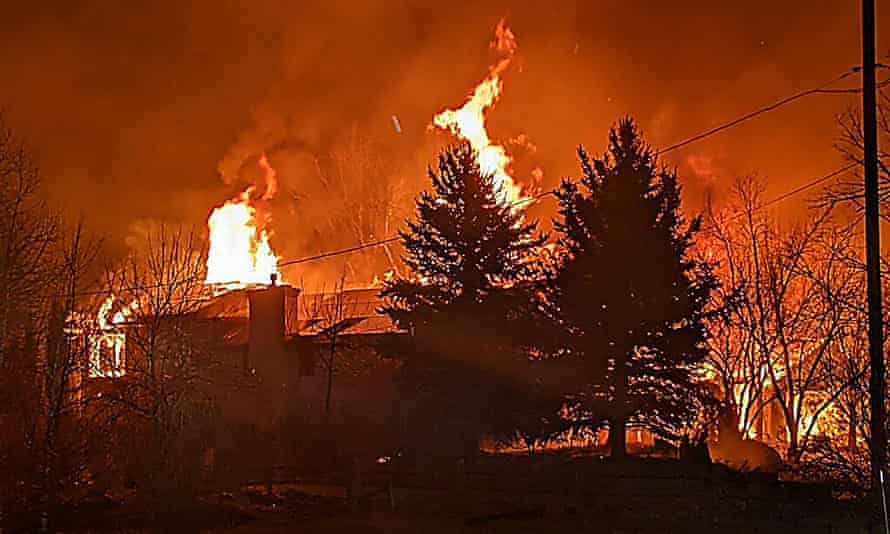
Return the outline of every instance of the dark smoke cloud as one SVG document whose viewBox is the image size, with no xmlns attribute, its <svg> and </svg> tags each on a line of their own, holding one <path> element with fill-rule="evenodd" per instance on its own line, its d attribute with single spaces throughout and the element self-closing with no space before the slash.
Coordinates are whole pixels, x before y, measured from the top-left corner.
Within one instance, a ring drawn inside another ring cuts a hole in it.
<svg viewBox="0 0 890 534">
<path fill-rule="evenodd" d="M 255 162 L 263 152 L 279 173 L 281 191 L 270 205 L 278 250 L 290 258 L 354 243 L 348 235 L 324 225 L 332 202 L 318 182 L 335 152 L 357 132 L 380 148 L 387 161 L 386 179 L 399 184 L 406 199 L 426 184 L 424 170 L 449 136 L 426 130 L 432 116 L 441 109 L 460 105 L 494 60 L 487 46 L 497 20 L 506 15 L 519 44 L 516 61 L 505 75 L 505 94 L 490 118 L 492 137 L 503 142 L 524 133 L 537 150 L 516 149 L 520 179 L 541 168 L 544 188 L 576 173 L 575 149 L 582 143 L 592 152 L 602 151 L 608 126 L 626 113 L 637 117 L 653 145 L 665 146 L 794 92 L 831 79 L 858 63 L 858 10 L 848 2 L 578 0 L 571 2 L 435 2 L 398 0 L 334 2 L 239 2 L 160 0 L 142 3 L 104 1 L 7 3 L 0 19 L 0 104 L 9 120 L 39 153 L 44 176 L 53 198 L 74 213 L 85 213 L 93 227 L 123 248 L 128 235 L 155 220 L 202 224 L 211 209 L 262 178 Z M 856 99 L 826 95 L 806 100 L 665 157 L 667 163 L 679 166 L 690 206 L 699 206 L 706 191 L 722 192 L 735 174 L 757 172 L 768 179 L 771 194 L 778 194 L 840 165 L 832 144 L 837 135 L 834 116 Z M 553 207 L 544 200 L 531 213 L 549 219 Z M 392 115 L 399 119 L 401 133 L 393 127 Z"/>
</svg>

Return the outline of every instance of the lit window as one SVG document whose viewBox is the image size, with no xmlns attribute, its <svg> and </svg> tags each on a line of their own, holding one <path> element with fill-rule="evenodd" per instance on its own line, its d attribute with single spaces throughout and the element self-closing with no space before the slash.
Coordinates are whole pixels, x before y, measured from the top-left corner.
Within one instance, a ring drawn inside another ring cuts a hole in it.
<svg viewBox="0 0 890 534">
<path fill-rule="evenodd" d="M 125 334 L 121 332 L 104 332 L 93 337 L 90 358 L 89 373 L 90 377 L 102 377 L 109 378 L 122 376 L 125 372 Z"/>
</svg>

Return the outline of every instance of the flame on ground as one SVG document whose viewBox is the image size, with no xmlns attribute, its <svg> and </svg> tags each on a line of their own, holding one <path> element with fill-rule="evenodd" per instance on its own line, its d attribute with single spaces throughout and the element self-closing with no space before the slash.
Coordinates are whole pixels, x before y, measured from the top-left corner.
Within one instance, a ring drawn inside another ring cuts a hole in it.
<svg viewBox="0 0 890 534">
<path fill-rule="evenodd" d="M 469 143 L 477 155 L 479 165 L 482 171 L 493 176 L 497 190 L 498 200 L 503 204 L 515 204 L 527 199 L 519 185 L 513 179 L 510 168 L 512 160 L 502 145 L 492 142 L 485 126 L 486 113 L 495 105 L 501 96 L 503 85 L 501 75 L 510 65 L 517 46 L 514 35 L 502 19 L 496 28 L 495 38 L 490 45 L 504 57 L 490 68 L 489 74 L 482 82 L 478 84 L 464 105 L 457 109 L 446 109 L 433 117 L 433 126 L 446 130 Z M 516 208 L 527 205 L 526 201 Z"/>
</svg>

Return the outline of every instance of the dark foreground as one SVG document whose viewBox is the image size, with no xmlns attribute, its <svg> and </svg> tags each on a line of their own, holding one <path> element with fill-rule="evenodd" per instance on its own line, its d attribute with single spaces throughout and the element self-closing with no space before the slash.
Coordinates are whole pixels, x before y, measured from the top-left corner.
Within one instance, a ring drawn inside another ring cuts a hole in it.
<svg viewBox="0 0 890 534">
<path fill-rule="evenodd" d="M 176 503 L 166 512 L 148 512 L 132 498 L 97 498 L 65 511 L 57 528 L 71 532 L 209 532 L 244 533 L 286 532 L 347 533 L 363 532 L 400 533 L 649 532 L 866 532 L 866 515 L 858 505 L 833 499 L 827 486 L 781 482 L 773 476 L 735 473 L 720 466 L 696 466 L 669 460 L 636 460 L 620 463 L 592 458 L 542 457 L 536 458 L 504 457 L 486 459 L 468 467 L 456 462 L 441 470 L 429 466 L 397 469 L 390 466 L 377 466 L 338 477 L 301 477 L 281 472 L 276 482 L 242 486 L 230 491 L 210 491 L 190 504 Z"/>
</svg>

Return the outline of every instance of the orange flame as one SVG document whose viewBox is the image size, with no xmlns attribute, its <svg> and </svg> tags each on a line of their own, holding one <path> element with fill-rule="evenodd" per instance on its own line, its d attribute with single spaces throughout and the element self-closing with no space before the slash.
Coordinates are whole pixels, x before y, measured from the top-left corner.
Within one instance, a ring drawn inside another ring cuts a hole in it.
<svg viewBox="0 0 890 534">
<path fill-rule="evenodd" d="M 125 333 L 119 328 L 139 307 L 138 301 L 135 300 L 128 305 L 121 308 L 109 318 L 116 298 L 111 294 L 101 305 L 95 320 L 98 331 L 91 339 L 90 352 L 89 373 L 90 377 L 102 377 L 109 378 L 122 376 L 126 372 L 124 359 L 126 338 Z"/>
<path fill-rule="evenodd" d="M 266 186 L 266 190 L 263 196 L 263 200 L 271 200 L 276 194 L 278 189 L 277 174 L 275 170 L 271 167 L 265 154 L 263 154 L 258 163 L 263 170 L 265 175 Z"/>
<path fill-rule="evenodd" d="M 273 253 L 266 230 L 258 228 L 256 222 L 256 210 L 252 204 L 250 196 L 253 188 L 248 188 L 236 199 L 228 201 L 222 206 L 214 209 L 208 220 L 210 235 L 210 245 L 207 261 L 207 274 L 204 282 L 225 289 L 237 289 L 253 284 L 270 284 L 272 275 L 278 275 L 277 267 L 278 257 Z"/>
<path fill-rule="evenodd" d="M 205 283 L 223 291 L 243 288 L 249 285 L 270 284 L 273 276 L 279 277 L 277 266 L 279 258 L 273 251 L 270 242 L 270 233 L 266 229 L 268 218 L 264 218 L 261 225 L 257 221 L 257 212 L 252 199 L 253 187 L 248 187 L 242 194 L 213 210 L 208 219 L 210 238 Z M 270 200 L 277 192 L 276 171 L 271 167 L 264 153 L 258 163 L 265 173 L 266 188 L 261 200 Z"/>
<path fill-rule="evenodd" d="M 495 37 L 490 46 L 504 56 L 496 64 L 490 67 L 489 75 L 478 84 L 463 106 L 457 109 L 446 109 L 433 117 L 433 126 L 446 130 L 469 143 L 476 153 L 479 165 L 483 172 L 493 177 L 497 191 L 498 201 L 504 204 L 513 204 L 525 199 L 520 186 L 516 184 L 511 173 L 511 157 L 502 145 L 492 142 L 488 134 L 485 124 L 486 113 L 495 105 L 501 96 L 503 85 L 501 75 L 510 65 L 517 46 L 514 34 L 501 19 L 495 31 Z"/>
<path fill-rule="evenodd" d="M 371 287 L 383 287 L 384 284 L 391 281 L 395 279 L 395 270 L 391 269 L 383 273 L 382 277 L 375 275 L 371 284 Z"/>
</svg>

